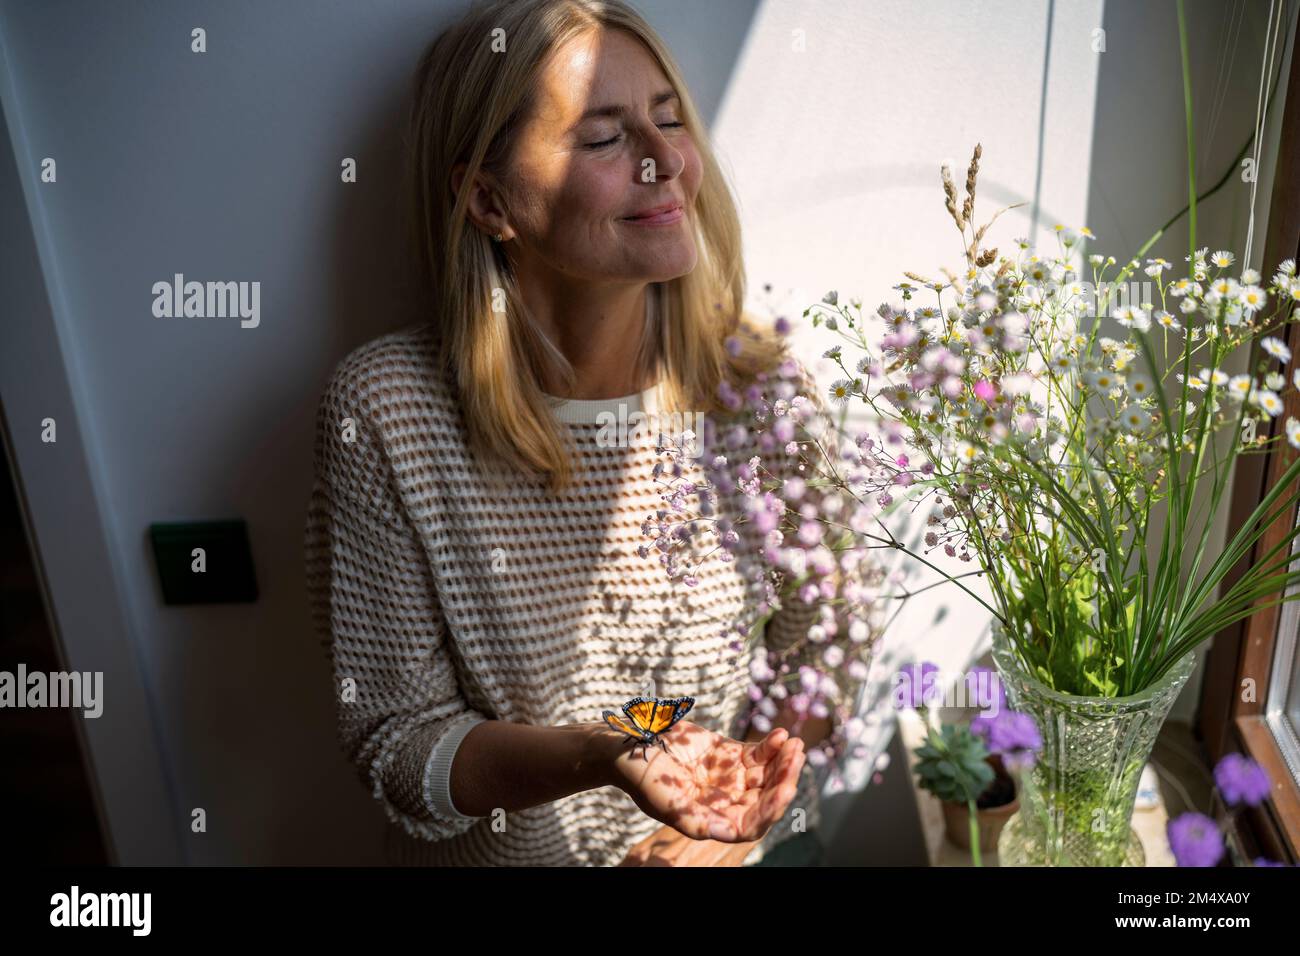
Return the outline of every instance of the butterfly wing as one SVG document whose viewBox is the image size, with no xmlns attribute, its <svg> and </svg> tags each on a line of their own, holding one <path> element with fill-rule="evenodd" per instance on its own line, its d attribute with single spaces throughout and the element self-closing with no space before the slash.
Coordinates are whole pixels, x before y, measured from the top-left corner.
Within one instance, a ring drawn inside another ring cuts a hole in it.
<svg viewBox="0 0 1300 956">
<path fill-rule="evenodd" d="M 673 699 L 645 698 L 638 697 L 631 700 L 624 707 L 624 713 L 637 727 L 648 733 L 659 734 L 668 730 L 692 708 L 695 699 L 687 697 Z"/>
<path fill-rule="evenodd" d="M 694 703 L 694 697 L 683 697 L 674 699 L 660 701 L 660 712 L 657 718 L 657 722 L 662 723 L 662 727 L 655 727 L 655 733 L 662 733 L 669 729 L 690 711 Z"/>
<path fill-rule="evenodd" d="M 657 698 L 649 698 L 637 696 L 628 701 L 622 708 L 624 714 L 631 723 L 642 733 L 653 732 L 652 727 L 659 702 Z"/>
<path fill-rule="evenodd" d="M 605 710 L 602 714 L 603 720 L 611 727 L 635 739 L 640 740 L 642 736 L 640 731 L 613 711 Z"/>
</svg>

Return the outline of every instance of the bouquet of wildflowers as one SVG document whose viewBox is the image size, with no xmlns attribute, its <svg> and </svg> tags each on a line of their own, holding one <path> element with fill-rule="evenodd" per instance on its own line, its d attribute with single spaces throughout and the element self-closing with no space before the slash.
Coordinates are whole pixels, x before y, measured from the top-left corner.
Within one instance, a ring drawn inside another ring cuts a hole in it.
<svg viewBox="0 0 1300 956">
<path fill-rule="evenodd" d="M 742 393 L 724 381 L 719 396 L 733 415 L 704 419 L 701 435 L 660 436 L 654 474 L 662 489 L 662 505 L 640 528 L 649 541 L 638 549 L 642 557 L 657 557 L 671 579 L 687 588 L 696 586 L 701 568 L 709 560 L 735 564 L 762 590 L 755 619 L 730 631 L 733 651 L 753 647 L 751 674 L 752 725 L 765 733 L 784 706 L 792 707 L 797 719 L 834 717 L 831 739 L 807 752 L 810 764 L 818 767 L 847 753 L 862 757 L 865 722 L 854 713 L 885 624 L 880 590 L 890 575 L 857 541 L 855 530 L 869 526 L 876 506 L 844 498 L 826 464 L 840 457 L 837 431 L 813 381 L 792 357 L 771 373 L 763 373 Z M 787 646 L 772 654 L 761 637 L 769 626 L 780 632 L 774 643 Z M 778 330 L 789 332 L 788 320 L 777 319 Z M 703 453 L 689 444 L 701 440 Z"/>
<path fill-rule="evenodd" d="M 990 222 L 976 230 L 973 219 L 980 151 L 976 146 L 962 203 L 947 167 L 941 169 L 947 209 L 963 238 L 966 269 L 933 279 L 912 273 L 895 288 L 902 301 L 882 304 L 869 319 L 857 301 L 841 307 L 834 292 L 803 313 L 846 340 L 827 353 L 844 374 L 830 389 L 834 401 L 865 403 L 883 424 L 887 442 L 876 448 L 876 471 L 889 479 L 862 486 L 888 505 L 896 492 L 930 508 L 921 562 L 936 548 L 963 561 L 977 560 L 993 603 L 966 589 L 991 611 L 1029 672 L 1055 690 L 1081 695 L 1126 696 L 1153 684 L 1186 653 L 1225 626 L 1284 599 L 1300 570 L 1289 570 L 1294 527 L 1234 584 L 1215 595 L 1227 572 L 1300 497 L 1298 458 L 1221 549 L 1209 548 L 1212 523 L 1238 456 L 1263 453 L 1280 441 L 1300 448 L 1300 423 L 1289 416 L 1273 438 L 1268 433 L 1300 375 L 1285 380 L 1286 337 L 1300 294 L 1294 259 L 1280 263 L 1266 285 L 1252 268 L 1236 272 L 1232 253 L 1192 250 L 1185 276 L 1164 259 L 1132 260 L 1112 274 L 1115 258 L 1082 254 L 1091 231 L 1057 227 L 1057 250 L 1038 256 L 1022 238 L 1011 256 L 980 247 Z M 1149 296 L 1117 302 L 1140 267 L 1155 289 Z M 1115 335 L 1104 335 L 1103 316 L 1114 319 Z M 899 547 L 891 532 L 883 543 Z"/>
</svg>

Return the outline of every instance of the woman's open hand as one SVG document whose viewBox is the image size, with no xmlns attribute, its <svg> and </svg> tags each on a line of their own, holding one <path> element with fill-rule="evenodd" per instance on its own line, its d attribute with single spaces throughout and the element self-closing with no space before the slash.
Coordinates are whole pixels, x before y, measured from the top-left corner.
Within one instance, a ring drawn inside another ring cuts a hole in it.
<svg viewBox="0 0 1300 956">
<path fill-rule="evenodd" d="M 614 762 L 616 784 L 627 793 L 644 813 L 694 839 L 738 843 L 760 840 L 783 815 L 796 790 L 797 779 L 804 762 L 803 741 L 779 727 L 759 741 L 746 744 L 683 720 L 661 736 L 668 752 L 656 745 L 646 748 L 628 742 Z"/>
<path fill-rule="evenodd" d="M 672 827 L 666 825 L 633 846 L 618 866 L 721 867 L 742 867 L 746 858 L 759 842 L 724 843 L 714 840 L 695 840 L 684 835 Z"/>
</svg>

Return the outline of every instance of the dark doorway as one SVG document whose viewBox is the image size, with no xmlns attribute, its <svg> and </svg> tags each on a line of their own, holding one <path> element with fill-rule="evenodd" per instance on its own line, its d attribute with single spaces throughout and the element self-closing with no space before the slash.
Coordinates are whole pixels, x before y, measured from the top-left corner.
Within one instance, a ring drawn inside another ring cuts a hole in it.
<svg viewBox="0 0 1300 956">
<path fill-rule="evenodd" d="M 81 712 L 57 707 L 32 708 L 0 707 L 0 818 L 5 826 L 6 857 L 12 864 L 63 865 L 104 865 L 108 860 L 76 724 Z M 52 630 L 24 523 L 12 462 L 8 458 L 0 472 L 0 669 L 16 675 L 19 663 L 25 664 L 28 673 L 67 670 Z"/>
</svg>

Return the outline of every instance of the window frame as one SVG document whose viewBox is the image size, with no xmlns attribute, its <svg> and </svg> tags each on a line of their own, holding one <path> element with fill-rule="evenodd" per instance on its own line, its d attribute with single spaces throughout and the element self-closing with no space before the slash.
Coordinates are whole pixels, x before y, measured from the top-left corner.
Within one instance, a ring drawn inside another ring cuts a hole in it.
<svg viewBox="0 0 1300 956">
<path fill-rule="evenodd" d="M 1212 764 L 1235 751 L 1259 762 L 1275 785 L 1269 801 L 1257 808 L 1246 808 L 1228 820 L 1229 835 L 1249 858 L 1260 856 L 1294 865 L 1300 858 L 1300 786 L 1278 741 L 1287 731 L 1267 709 L 1287 675 L 1273 673 L 1283 612 L 1300 605 L 1289 603 L 1265 608 L 1217 633 L 1205 661 L 1206 670 L 1197 726 Z M 1300 256 L 1300 183 L 1284 171 L 1300 168 L 1300 57 L 1292 55 L 1263 260 L 1259 270 L 1268 278 L 1282 259 Z M 1229 527 L 1239 527 L 1299 453 L 1283 438 L 1265 455 L 1239 457 L 1230 506 Z M 1227 576 L 1222 587 L 1229 588 L 1259 555 L 1281 542 L 1300 517 L 1294 507 L 1268 527 L 1251 552 Z M 1284 435 L 1287 416 L 1300 417 L 1300 396 L 1293 390 L 1284 400 L 1284 411 L 1270 422 L 1270 435 Z M 1293 356 L 1284 373 L 1289 383 L 1300 362 L 1300 322 L 1287 327 L 1286 340 Z M 1243 700 L 1243 680 L 1255 680 L 1255 699 Z M 1300 654 L 1295 634 L 1282 639 Z"/>
</svg>

